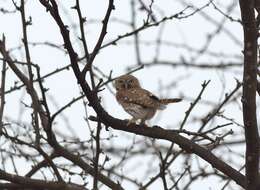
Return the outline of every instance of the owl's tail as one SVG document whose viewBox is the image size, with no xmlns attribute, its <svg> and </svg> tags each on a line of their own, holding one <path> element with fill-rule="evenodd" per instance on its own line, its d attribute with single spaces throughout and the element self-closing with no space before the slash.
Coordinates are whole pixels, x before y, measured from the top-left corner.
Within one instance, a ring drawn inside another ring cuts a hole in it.
<svg viewBox="0 0 260 190">
<path fill-rule="evenodd" d="M 160 103 L 161 103 L 165 105 L 171 103 L 176 103 L 182 101 L 182 99 L 178 98 L 173 98 L 169 99 L 160 99 Z"/>
<path fill-rule="evenodd" d="M 161 110 L 165 109 L 167 104 L 172 103 L 176 103 L 182 101 L 182 99 L 178 98 L 172 98 L 168 99 L 160 99 L 161 106 L 158 108 Z"/>
</svg>

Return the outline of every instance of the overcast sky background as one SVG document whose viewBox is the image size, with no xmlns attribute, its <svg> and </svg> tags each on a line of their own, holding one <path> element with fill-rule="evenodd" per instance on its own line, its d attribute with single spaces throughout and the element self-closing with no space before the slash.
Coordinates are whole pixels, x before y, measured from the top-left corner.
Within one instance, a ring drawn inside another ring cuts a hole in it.
<svg viewBox="0 0 260 190">
<path fill-rule="evenodd" d="M 195 99 L 201 89 L 201 84 L 206 80 L 211 80 L 201 100 L 205 100 L 219 102 L 224 99 L 224 95 L 236 87 L 235 79 L 242 80 L 242 68 L 238 68 L 225 72 L 218 70 L 205 70 L 156 66 L 142 69 L 133 74 L 141 80 L 142 86 L 160 97 L 186 97 L 182 103 L 171 105 L 165 110 L 159 113 L 148 123 L 171 129 L 177 129 L 189 106 L 191 101 Z M 177 44 L 187 44 L 194 48 L 201 49 L 207 41 L 207 35 L 215 31 L 217 27 L 207 20 L 198 12 L 192 16 L 179 20 L 175 19 L 165 22 L 162 39 Z M 223 32 L 218 33 L 209 46 L 209 50 L 213 52 L 233 55 L 232 57 L 216 56 L 201 56 L 193 63 L 207 63 L 212 64 L 222 62 L 229 62 L 242 63 L 242 58 L 243 36 L 241 24 L 225 19 L 224 28 L 241 41 L 236 42 Z M 132 43 L 134 37 L 130 37 L 118 42 L 117 46 L 112 46 L 102 49 L 93 63 L 107 75 L 112 69 L 114 78 L 127 72 L 127 68 L 136 65 L 135 49 Z M 28 27 L 29 42 L 49 42 L 63 44 L 59 30 L 54 21 L 38 1 L 26 1 L 26 16 L 31 16 L 33 25 Z M 53 112 L 79 95 L 80 90 L 71 69 L 45 80 L 44 85 L 49 88 L 48 97 L 52 102 L 50 106 Z M 57 118 L 54 130 L 70 137 L 77 137 L 83 140 L 89 139 L 89 134 L 85 133 L 86 129 L 86 124 L 84 120 L 84 110 L 81 100 L 63 113 L 67 120 L 61 117 Z M 88 23 L 86 27 L 87 40 L 90 50 L 95 44 L 102 25 L 99 21 L 103 19 L 107 6 L 108 1 L 100 0 L 81 1 L 82 14 L 86 16 Z M 69 58 L 65 53 L 56 49 L 42 45 L 30 47 L 32 62 L 40 65 L 42 75 L 46 74 L 69 63 Z M 17 14 L 0 14 L 0 20 L 1 26 L 0 33 L 5 35 L 8 50 L 22 45 L 21 17 Z M 30 111 L 21 107 L 20 96 L 24 102 L 30 104 L 29 96 L 24 96 L 25 91 L 6 95 L 5 115 L 7 119 L 18 119 L 25 122 L 30 118 Z M 72 41 L 80 56 L 83 52 L 77 40 L 79 33 L 77 25 L 78 21 L 76 11 L 69 8 L 75 5 L 75 0 L 58 1 L 62 8 L 60 11 L 65 23 L 69 26 Z M 153 158 L 149 156 L 145 159 L 141 158 L 130 160 L 126 167 L 122 168 L 122 172 L 128 172 L 130 176 L 136 176 L 142 178 L 149 169 L 158 171 L 158 162 L 153 162 Z M 154 13 L 158 20 L 164 16 L 170 16 L 183 10 L 185 6 L 181 1 L 173 0 L 155 0 L 153 7 Z M 159 59 L 171 61 L 192 60 L 197 54 L 180 47 L 161 45 Z M 123 119 L 130 118 L 117 103 L 114 96 L 109 90 L 106 89 L 100 93 L 102 97 L 102 104 L 109 113 L 117 118 Z M 124 132 L 102 130 L 102 139 L 111 135 L 118 136 L 109 142 L 102 142 L 113 144 L 117 147 L 129 147 L 133 140 L 137 141 L 146 137 L 130 135 Z M 111 20 L 119 19 L 127 22 L 131 21 L 130 1 L 115 0 L 115 9 L 112 13 Z M 133 29 L 129 26 L 120 22 L 114 21 L 109 23 L 107 33 L 104 44 Z M 218 183 L 217 178 L 210 178 L 194 184 L 191 189 L 220 189 L 223 184 Z M 153 61 L 156 49 L 154 45 L 141 44 L 141 57 L 143 62 L 149 62 Z M 225 106 L 225 114 L 242 124 L 242 113 L 238 101 L 236 105 Z M 154 27 L 140 32 L 140 39 L 144 41 L 155 42 L 160 31 L 160 27 Z M 211 5 L 202 10 L 219 22 L 223 22 L 223 15 Z M 201 103 L 192 111 L 192 117 L 204 115 L 209 111 L 209 106 Z M 226 7 L 233 5 L 233 1 L 228 0 L 224 1 L 213 1 L 222 11 L 227 12 Z M 204 6 L 209 1 L 205 0 L 193 0 L 185 2 L 197 8 Z M 13 86 L 16 78 L 9 69 L 7 75 L 7 89 Z M 235 3 L 234 9 L 230 15 L 233 19 L 240 19 L 239 4 Z M 1 0 L 1 6 L 9 10 L 15 10 L 11 0 Z M 192 131 L 199 127 L 200 123 L 189 120 L 185 128 Z M 19 50 L 15 50 L 10 53 L 19 60 L 25 60 L 25 54 Z M 137 13 L 137 26 L 141 26 L 147 15 L 143 13 Z M 161 87 L 169 85 L 173 81 L 177 82 L 176 88 L 160 90 Z M 179 160 L 173 165 L 172 169 L 180 172 L 184 170 L 178 167 L 177 163 L 183 163 Z M 160 179 L 149 189 L 157 189 L 162 187 Z M 226 130 L 233 129 L 236 135 L 242 131 L 235 126 L 230 126 Z M 23 173 L 28 171 L 27 167 L 18 169 Z M 192 7 L 183 13 L 187 14 L 193 12 Z M 72 125 L 73 131 L 67 129 L 67 125 Z M 111 160 L 111 164 L 117 162 L 116 158 Z M 224 124 L 220 118 L 216 123 Z M 243 145 L 236 150 L 244 150 Z M 89 108 L 89 115 L 94 114 Z M 205 163 L 206 168 L 210 168 L 209 164 Z M 237 158 L 237 163 L 243 161 Z M 24 159 L 19 161 L 24 164 Z M 240 165 L 235 163 L 233 167 Z M 126 189 L 135 188 L 130 186 Z M 141 143 L 135 146 L 142 146 Z M 151 141 L 147 137 L 147 142 Z M 227 154 L 226 159 L 230 159 Z M 156 143 L 165 143 L 159 141 Z M 124 182 L 123 186 L 127 187 Z"/>
</svg>

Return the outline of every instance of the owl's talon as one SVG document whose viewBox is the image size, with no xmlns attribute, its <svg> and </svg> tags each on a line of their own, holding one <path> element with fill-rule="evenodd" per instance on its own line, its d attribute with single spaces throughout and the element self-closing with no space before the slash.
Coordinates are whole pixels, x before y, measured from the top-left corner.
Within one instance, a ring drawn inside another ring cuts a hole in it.
<svg viewBox="0 0 260 190">
<path fill-rule="evenodd" d="M 137 121 L 133 118 L 129 120 L 128 121 L 127 126 L 131 125 L 132 124 L 137 124 L 135 122 Z"/>
<path fill-rule="evenodd" d="M 144 120 L 142 119 L 140 123 L 141 126 L 148 127 L 145 122 L 145 118 Z"/>
<path fill-rule="evenodd" d="M 150 127 L 145 123 L 144 123 L 139 124 L 143 127 Z"/>
</svg>

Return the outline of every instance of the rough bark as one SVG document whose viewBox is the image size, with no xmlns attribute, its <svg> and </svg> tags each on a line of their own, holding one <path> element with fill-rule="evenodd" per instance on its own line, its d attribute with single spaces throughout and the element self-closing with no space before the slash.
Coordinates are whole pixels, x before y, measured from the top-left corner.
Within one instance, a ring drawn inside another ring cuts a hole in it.
<svg viewBox="0 0 260 190">
<path fill-rule="evenodd" d="M 257 70 L 257 28 L 255 15 L 254 8 L 255 0 L 250 0 L 246 1 L 244 0 L 240 0 L 239 3 L 240 3 L 241 15 L 243 25 L 244 35 L 244 62 L 243 85 L 243 93 L 242 97 L 243 111 L 243 117 L 245 129 L 246 149 L 246 190 L 254 190 L 258 189 L 259 183 L 259 137 L 257 124 L 256 113 L 256 94 L 257 80 L 256 76 Z"/>
</svg>

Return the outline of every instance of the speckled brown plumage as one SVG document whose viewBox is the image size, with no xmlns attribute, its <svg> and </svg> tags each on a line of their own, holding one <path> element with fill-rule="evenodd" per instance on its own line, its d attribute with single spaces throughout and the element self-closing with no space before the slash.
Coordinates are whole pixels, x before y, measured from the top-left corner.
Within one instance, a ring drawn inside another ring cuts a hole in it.
<svg viewBox="0 0 260 190">
<path fill-rule="evenodd" d="M 133 122 L 135 122 L 139 119 L 141 119 L 141 123 L 143 124 L 146 120 L 151 119 L 155 114 L 157 110 L 161 110 L 165 108 L 167 104 L 181 101 L 182 100 L 178 98 L 170 99 L 160 99 L 154 95 L 150 92 L 142 88 L 141 87 L 139 82 L 137 78 L 131 75 L 123 75 L 115 80 L 115 86 L 117 91 L 116 94 L 116 98 L 117 100 L 122 106 L 126 112 L 133 116 L 133 117 L 129 122 L 129 124 Z"/>
</svg>

